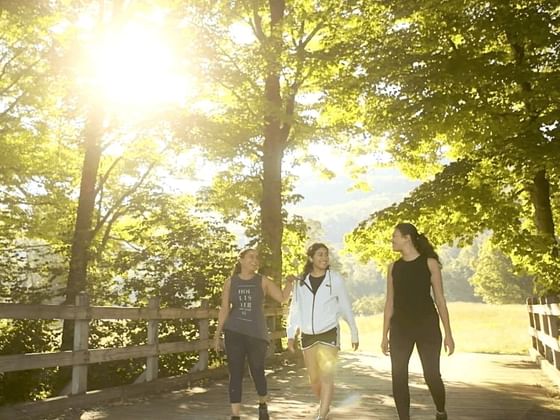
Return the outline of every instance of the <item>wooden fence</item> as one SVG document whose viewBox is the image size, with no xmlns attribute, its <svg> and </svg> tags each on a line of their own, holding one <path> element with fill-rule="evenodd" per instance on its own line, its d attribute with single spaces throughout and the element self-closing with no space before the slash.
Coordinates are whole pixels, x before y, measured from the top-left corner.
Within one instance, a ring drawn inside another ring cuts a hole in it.
<svg viewBox="0 0 560 420">
<path fill-rule="evenodd" d="M 560 296 L 549 296 L 547 297 L 532 297 L 527 300 L 527 304 L 530 324 L 529 329 L 529 333 L 532 338 L 531 354 L 540 362 L 542 368 L 546 371 L 554 382 L 560 386 L 560 344 L 559 340 L 560 320 Z"/>
<path fill-rule="evenodd" d="M 74 320 L 74 339 L 73 350 L 50 353 L 34 353 L 0 356 L 0 373 L 35 369 L 72 366 L 71 386 L 68 393 L 72 396 L 84 395 L 88 390 L 87 380 L 88 372 L 88 365 L 98 363 L 139 358 L 146 358 L 146 368 L 139 382 L 151 382 L 158 378 L 158 359 L 160 355 L 187 352 L 198 352 L 198 360 L 191 372 L 197 372 L 196 379 L 212 375 L 208 366 L 209 349 L 213 348 L 213 341 L 209 335 L 210 319 L 217 319 L 218 309 L 208 309 L 204 304 L 198 308 L 187 309 L 179 308 L 159 308 L 159 298 L 151 298 L 147 307 L 108 307 L 90 306 L 88 296 L 84 292 L 77 297 L 75 306 L 49 305 L 35 305 L 0 303 L 0 319 L 13 319 Z M 144 320 L 148 323 L 146 344 L 117 348 L 88 348 L 89 334 L 89 323 L 93 320 Z M 198 319 L 198 339 L 194 341 L 184 341 L 160 343 L 158 339 L 158 327 L 161 320 Z M 276 327 L 276 319 L 286 311 L 284 307 L 265 307 L 270 334 L 271 342 L 285 336 L 284 329 Z"/>
</svg>

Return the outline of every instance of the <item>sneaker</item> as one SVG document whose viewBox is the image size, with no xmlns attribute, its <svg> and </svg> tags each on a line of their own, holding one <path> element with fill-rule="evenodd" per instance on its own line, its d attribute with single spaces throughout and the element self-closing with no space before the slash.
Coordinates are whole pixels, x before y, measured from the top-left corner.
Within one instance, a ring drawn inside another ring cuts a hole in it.
<svg viewBox="0 0 560 420">
<path fill-rule="evenodd" d="M 448 417 L 446 412 L 445 411 L 443 412 L 436 412 L 436 420 L 448 420 Z"/>
<path fill-rule="evenodd" d="M 320 411 L 318 408 L 317 415 L 317 416 L 315 420 L 328 420 L 330 412 L 326 412 L 328 413 L 324 415 L 326 416 L 322 416 L 320 415 Z"/>
<path fill-rule="evenodd" d="M 268 420 L 270 419 L 266 403 L 260 403 L 259 406 L 258 411 L 259 415 L 258 419 L 261 420 Z"/>
</svg>

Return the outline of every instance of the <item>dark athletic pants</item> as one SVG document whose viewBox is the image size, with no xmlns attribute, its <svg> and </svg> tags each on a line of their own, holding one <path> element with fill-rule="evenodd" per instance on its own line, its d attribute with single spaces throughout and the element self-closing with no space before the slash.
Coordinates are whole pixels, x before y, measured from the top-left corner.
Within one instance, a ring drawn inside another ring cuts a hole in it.
<svg viewBox="0 0 560 420">
<path fill-rule="evenodd" d="M 392 321 L 390 328 L 390 352 L 392 368 L 392 381 L 393 395 L 400 420 L 409 420 L 410 397 L 408 381 L 408 370 L 409 362 L 415 343 L 421 360 L 424 376 L 437 410 L 441 412 L 445 411 L 445 391 L 440 372 L 440 357 L 442 338 L 437 314 L 428 317 L 412 325 L 405 325 Z"/>
<path fill-rule="evenodd" d="M 229 391 L 230 403 L 240 403 L 242 395 L 242 383 L 245 367 L 245 360 L 248 360 L 250 372 L 259 397 L 267 395 L 267 385 L 265 375 L 265 357 L 268 343 L 264 340 L 227 330 L 225 330 L 225 348 L 228 362 L 229 376 Z"/>
</svg>

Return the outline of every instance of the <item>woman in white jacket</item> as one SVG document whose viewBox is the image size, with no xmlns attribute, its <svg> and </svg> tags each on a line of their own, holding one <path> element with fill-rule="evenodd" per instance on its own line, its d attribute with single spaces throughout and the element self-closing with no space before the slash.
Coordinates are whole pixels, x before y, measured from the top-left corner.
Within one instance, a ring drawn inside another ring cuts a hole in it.
<svg viewBox="0 0 560 420">
<path fill-rule="evenodd" d="M 350 325 L 352 346 L 355 351 L 359 347 L 358 332 L 352 310 L 351 304 L 343 280 L 339 274 L 329 269 L 329 252 L 327 246 L 321 243 L 315 243 L 307 249 L 307 261 L 302 275 L 294 290 L 288 320 L 287 333 L 289 350 L 293 352 L 297 331 L 301 331 L 301 344 L 312 390 L 320 401 L 319 411 L 317 420 L 322 420 L 327 418 L 334 391 L 334 374 L 337 356 L 340 346 L 340 335 L 338 320 L 341 316 Z"/>
</svg>

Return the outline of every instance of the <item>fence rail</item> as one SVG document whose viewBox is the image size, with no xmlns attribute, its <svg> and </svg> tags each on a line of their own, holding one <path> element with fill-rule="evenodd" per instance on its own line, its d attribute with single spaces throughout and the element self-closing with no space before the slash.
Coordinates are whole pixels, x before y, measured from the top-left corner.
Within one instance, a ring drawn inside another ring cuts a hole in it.
<svg viewBox="0 0 560 420">
<path fill-rule="evenodd" d="M 0 373 L 36 369 L 72 366 L 72 380 L 69 395 L 84 394 L 87 390 L 87 370 L 89 364 L 140 358 L 146 358 L 146 369 L 139 381 L 149 382 L 158 378 L 158 359 L 160 355 L 187 352 L 198 352 L 198 360 L 191 372 L 208 370 L 208 351 L 212 348 L 213 342 L 209 336 L 210 320 L 218 317 L 218 309 L 208 309 L 205 303 L 199 308 L 188 309 L 178 308 L 159 308 L 159 298 L 151 298 L 148 307 L 142 308 L 134 307 L 109 307 L 89 306 L 88 296 L 83 293 L 76 297 L 76 304 L 72 306 L 54 305 L 36 305 L 0 303 L 0 319 L 15 319 L 74 320 L 74 343 L 73 350 L 50 353 L 32 353 L 0 356 Z M 92 349 L 88 348 L 89 336 L 89 323 L 93 320 L 144 320 L 148 322 L 146 344 L 116 348 L 102 348 Z M 159 322 L 163 320 L 178 320 L 180 319 L 198 320 L 198 340 L 159 343 Z M 272 341 L 285 336 L 284 330 L 276 328 L 276 318 L 285 313 L 285 307 L 265 307 L 265 312 L 271 332 L 270 337 Z"/>
<path fill-rule="evenodd" d="M 545 297 L 532 297 L 527 300 L 527 305 L 530 323 L 529 330 L 529 334 L 532 339 L 532 345 L 531 352 L 541 363 L 541 365 L 556 383 L 560 385 L 560 343 L 559 339 L 560 321 L 560 296 L 549 296 Z"/>
</svg>

